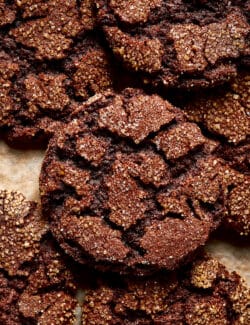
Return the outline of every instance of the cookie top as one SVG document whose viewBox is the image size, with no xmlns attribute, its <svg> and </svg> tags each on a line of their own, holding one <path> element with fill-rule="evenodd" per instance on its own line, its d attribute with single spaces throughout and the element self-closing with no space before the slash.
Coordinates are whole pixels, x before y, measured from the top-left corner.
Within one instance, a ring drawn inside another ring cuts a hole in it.
<svg viewBox="0 0 250 325">
<path fill-rule="evenodd" d="M 188 260 L 196 250 L 206 242 L 209 234 L 220 222 L 225 209 L 224 198 L 230 191 L 236 179 L 237 172 L 229 168 L 222 159 L 218 159 L 212 153 L 217 144 L 207 140 L 196 125 L 186 121 L 182 112 L 156 95 L 147 95 L 138 89 L 127 89 L 118 96 L 111 92 L 93 97 L 72 115 L 72 120 L 63 131 L 51 140 L 42 168 L 40 179 L 40 188 L 43 208 L 45 215 L 49 216 L 51 229 L 62 247 L 78 261 L 82 263 L 88 263 L 102 269 L 110 268 L 122 272 L 133 272 L 146 273 L 161 269 L 173 269 Z"/>
<path fill-rule="evenodd" d="M 207 256 L 195 261 L 192 266 L 174 274 L 162 275 L 155 277 L 145 278 L 140 280 L 136 279 L 123 279 L 121 283 L 117 284 L 101 283 L 97 288 L 87 292 L 83 306 L 83 324 L 163 324 L 170 325 L 175 324 L 204 325 L 249 324 L 250 314 L 249 303 L 250 293 L 245 284 L 236 273 L 229 273 L 222 264 Z"/>
<path fill-rule="evenodd" d="M 189 121 L 196 122 L 203 128 L 205 133 L 208 132 L 215 138 L 221 142 L 216 151 L 216 154 L 228 162 L 230 166 L 236 169 L 241 173 L 242 181 L 232 191 L 229 197 L 228 204 L 228 216 L 225 220 L 228 226 L 242 235 L 250 236 L 250 212 L 248 208 L 250 205 L 250 194 L 249 190 L 250 178 L 250 77 L 245 73 L 241 73 L 234 81 L 223 88 L 213 90 L 208 93 L 199 93 L 189 99 L 187 104 L 182 106 Z"/>
<path fill-rule="evenodd" d="M 130 70 L 137 73 L 145 84 L 149 83 L 155 86 L 189 88 L 206 87 L 223 82 L 236 75 L 236 68 L 241 59 L 249 55 L 249 25 L 247 20 L 248 4 L 244 1 L 183 1 L 167 1 L 163 0 L 145 1 L 117 1 L 95 0 L 98 12 L 97 16 L 98 23 L 102 26 L 111 49 L 119 61 Z"/>
<path fill-rule="evenodd" d="M 58 128 L 62 127 L 70 114 L 79 103 L 104 90 L 122 87 L 121 84 L 130 80 L 113 64 L 109 51 L 95 28 L 95 20 L 92 10 L 93 5 L 91 0 L 78 2 L 74 0 L 64 1 L 59 0 L 51 1 L 26 0 L 24 1 L 17 1 L 10 6 L 16 13 L 15 20 L 0 29 L 0 128 L 9 141 L 14 144 L 37 143 L 45 142 Z"/>
<path fill-rule="evenodd" d="M 194 122 L 199 123 L 203 126 L 205 126 L 208 131 L 221 137 L 230 144 L 235 146 L 244 144 L 249 141 L 250 131 L 250 75 L 246 73 L 241 73 L 229 84 L 223 88 L 211 90 L 209 93 L 200 93 L 196 94 L 196 97 L 191 97 L 188 104 L 184 105 L 185 114 L 187 115 L 188 119 Z"/>
<path fill-rule="evenodd" d="M 67 58 L 54 66 L 49 62 L 44 62 L 39 63 L 29 50 L 20 50 L 14 40 L 3 38 L 4 51 L 0 52 L 0 70 L 1 90 L 2 96 L 0 100 L 0 126 L 6 133 L 10 142 L 37 142 L 42 141 L 51 136 L 55 130 L 63 126 L 72 112 L 79 104 L 83 100 L 93 95 L 97 92 L 101 92 L 109 88 L 113 88 L 114 70 L 111 66 L 109 56 L 104 49 L 98 42 L 97 38 L 93 36 L 88 36 L 75 47 L 74 53 L 68 54 Z M 7 53 L 11 48 L 11 53 Z"/>
<path fill-rule="evenodd" d="M 21 15 L 21 20 L 18 25 L 10 30 L 9 34 L 19 43 L 26 47 L 34 49 L 35 57 L 40 60 L 49 59 L 61 59 L 66 57 L 68 51 L 73 45 L 74 38 L 94 28 L 95 20 L 93 15 L 92 0 L 85 0 L 78 3 L 76 0 L 69 0 L 65 1 L 61 0 L 48 0 L 44 1 L 38 0 L 20 0 L 16 1 L 16 6 Z"/>
<path fill-rule="evenodd" d="M 61 325 L 65 324 L 74 324 L 76 317 L 75 313 L 79 307 L 76 298 L 76 292 L 79 287 L 77 280 L 74 274 L 74 265 L 66 261 L 48 231 L 47 222 L 41 218 L 41 214 L 35 202 L 27 201 L 23 195 L 16 192 L 0 191 L 0 244 L 1 248 L 0 259 L 0 318 L 1 324 L 22 325 L 31 322 L 35 324 L 41 324 L 56 323 Z"/>
</svg>

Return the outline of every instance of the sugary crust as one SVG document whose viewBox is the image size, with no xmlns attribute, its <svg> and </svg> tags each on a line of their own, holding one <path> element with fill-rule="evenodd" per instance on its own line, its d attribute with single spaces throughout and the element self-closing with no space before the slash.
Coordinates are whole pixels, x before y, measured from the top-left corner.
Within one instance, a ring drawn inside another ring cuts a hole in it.
<svg viewBox="0 0 250 325">
<path fill-rule="evenodd" d="M 42 1 L 24 1 L 18 1 L 18 5 L 24 12 L 24 17 L 43 17 L 25 22 L 10 31 L 10 35 L 14 37 L 16 41 L 24 45 L 35 49 L 35 55 L 37 59 L 61 59 L 65 57 L 66 53 L 65 51 L 70 49 L 72 43 L 72 39 L 79 34 L 93 28 L 93 22 L 90 17 L 91 15 L 91 5 L 90 1 L 84 1 L 81 8 L 78 8 L 76 0 L 70 0 L 64 1 L 60 0 Z"/>
<path fill-rule="evenodd" d="M 63 325 L 73 324 L 76 318 L 75 311 L 79 306 L 75 297 L 76 291 L 78 287 L 76 277 L 73 273 L 74 266 L 61 255 L 54 240 L 51 237 L 48 232 L 47 222 L 42 219 L 40 211 L 35 202 L 27 201 L 21 193 L 15 192 L 10 192 L 2 190 L 0 193 L 0 245 L 1 249 L 0 258 L 0 320 L 1 324 L 12 325 L 20 325 L 27 324 L 31 322 L 35 324 L 48 324 L 48 322 Z"/>
<path fill-rule="evenodd" d="M 94 97 L 72 114 L 72 122 L 56 137 L 52 139 L 44 161 L 40 178 L 40 188 L 44 213 L 49 216 L 52 230 L 62 247 L 78 261 L 106 269 L 111 267 L 122 272 L 129 272 L 135 270 L 142 273 L 162 268 L 173 269 L 191 257 L 196 250 L 205 243 L 209 234 L 220 222 L 226 207 L 223 200 L 231 193 L 231 188 L 239 183 L 240 174 L 227 166 L 221 159 L 217 159 L 211 152 L 216 148 L 202 134 L 196 125 L 186 122 L 181 111 L 156 95 L 147 95 L 137 89 L 126 89 L 121 95 L 115 95 L 111 92 Z M 89 150 L 92 143 L 97 144 Z"/>
<path fill-rule="evenodd" d="M 39 251 L 40 243 L 42 235 L 46 232 L 46 224 L 41 218 L 35 203 L 27 201 L 22 194 L 16 193 L 14 192 L 0 191 L 0 246 L 3 248 L 0 252 L 0 267 L 7 271 L 10 276 L 25 274 L 25 270 L 21 270 L 23 265 L 33 260 Z"/>
<path fill-rule="evenodd" d="M 250 79 L 248 73 L 240 73 L 238 77 L 225 87 L 216 93 L 211 91 L 210 94 L 199 93 L 195 98 L 191 98 L 188 104 L 184 105 L 184 110 L 187 117 L 190 121 L 195 122 L 214 135 L 220 140 L 220 145 L 217 149 L 217 155 L 228 161 L 230 165 L 238 170 L 242 173 L 241 179 L 228 198 L 228 214 L 225 220 L 227 226 L 243 236 L 249 236 L 250 232 L 249 196 L 250 166 L 250 120 L 249 116 L 250 108 L 249 104 L 250 96 Z"/>
<path fill-rule="evenodd" d="M 83 306 L 83 324 L 165 324 L 170 325 L 174 324 L 211 325 L 242 324 L 247 325 L 249 321 L 249 290 L 238 275 L 234 273 L 230 273 L 219 263 L 211 258 L 204 257 L 195 261 L 192 266 L 175 272 L 175 274 L 159 275 L 156 277 L 140 279 L 125 278 L 121 283 L 111 286 L 107 283 L 101 283 L 98 288 L 87 292 Z"/>
<path fill-rule="evenodd" d="M 211 1 L 146 1 L 118 1 L 96 0 L 98 22 L 102 26 L 110 46 L 118 60 L 131 71 L 138 72 L 138 76 L 147 84 L 149 83 L 154 86 L 189 88 L 187 89 L 206 87 L 224 82 L 236 75 L 236 67 L 240 62 L 242 58 L 249 55 L 249 25 L 247 19 L 247 6 L 241 3 L 224 1 L 217 2 Z"/>
<path fill-rule="evenodd" d="M 6 25 L 10 24 L 14 21 L 16 16 L 16 12 L 14 6 L 12 5 L 8 5 L 5 0 L 1 0 L 0 3 L 0 27 L 2 27 Z"/>
<path fill-rule="evenodd" d="M 190 103 L 185 106 L 184 109 L 187 116 L 190 120 L 203 125 L 211 132 L 217 135 L 222 136 L 230 143 L 238 145 L 240 142 L 247 141 L 250 134 L 250 120 L 249 116 L 250 112 L 250 76 L 246 73 L 238 74 L 238 77 L 234 79 L 227 89 L 221 91 L 214 95 L 198 94 L 197 98 L 190 100 Z"/>
<path fill-rule="evenodd" d="M 25 146 L 36 144 L 40 145 L 46 143 L 56 130 L 63 127 L 71 113 L 79 103 L 95 94 L 116 86 L 123 77 L 116 70 L 110 57 L 109 51 L 103 43 L 99 34 L 95 32 L 96 26 L 93 11 L 93 0 L 78 1 L 72 0 L 67 1 L 57 0 L 42 1 L 38 0 L 19 0 L 10 5 L 5 5 L 6 8 L 11 8 L 17 12 L 16 18 L 5 27 L 0 28 L 0 128 L 9 142 L 15 145 Z"/>
</svg>

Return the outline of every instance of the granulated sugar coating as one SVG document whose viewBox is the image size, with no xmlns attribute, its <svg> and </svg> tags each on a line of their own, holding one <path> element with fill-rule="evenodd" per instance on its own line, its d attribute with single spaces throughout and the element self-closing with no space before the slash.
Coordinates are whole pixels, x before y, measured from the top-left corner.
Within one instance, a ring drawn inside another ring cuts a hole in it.
<svg viewBox="0 0 250 325">
<path fill-rule="evenodd" d="M 250 98 L 250 77 L 245 73 L 240 73 L 237 78 L 223 88 L 218 91 L 212 90 L 209 94 L 199 93 L 194 97 L 190 98 L 188 103 L 183 107 L 186 115 L 189 120 L 198 124 L 211 134 L 217 137 L 221 141 L 216 154 L 226 160 L 230 166 L 240 171 L 243 177 L 242 183 L 234 188 L 229 196 L 228 205 L 229 215 L 225 220 L 227 225 L 242 235 L 250 236 L 250 212 L 249 208 L 250 204 L 250 195 L 249 191 L 250 177 L 250 108 L 249 104 Z"/>
<path fill-rule="evenodd" d="M 87 31 L 93 29 L 94 25 L 94 18 L 92 12 L 92 1 L 90 0 L 82 1 L 79 7 L 76 0 L 71 0 L 63 1 L 61 0 L 37 1 L 17 0 L 17 8 L 21 10 L 23 18 L 36 18 L 23 22 L 18 26 L 10 31 L 10 35 L 14 37 L 16 41 L 28 47 L 35 49 L 35 56 L 39 59 L 63 59 L 66 55 L 66 50 L 69 50 L 73 43 L 73 38 L 79 34 Z"/>
<path fill-rule="evenodd" d="M 111 53 L 104 44 L 103 38 L 96 31 L 92 0 L 81 1 L 69 0 L 65 1 L 59 0 L 40 1 L 20 0 L 5 5 L 4 14 L 7 9 L 13 12 L 13 22 L 9 21 L 7 26 L 0 26 L 0 129 L 12 144 L 24 145 L 45 143 L 55 131 L 66 123 L 70 114 L 81 102 L 98 93 L 122 84 L 126 76 L 118 70 L 110 57 Z M 1 2 L 0 4 L 0 17 L 1 15 Z"/>
<path fill-rule="evenodd" d="M 249 4 L 245 1 L 187 1 L 181 0 L 167 1 L 163 0 L 147 1 L 118 1 L 96 0 L 97 12 L 97 21 L 102 26 L 110 47 L 118 60 L 128 69 L 137 73 L 137 76 L 143 80 L 145 84 L 150 84 L 156 86 L 185 88 L 190 89 L 210 86 L 224 82 L 235 76 L 237 72 L 236 67 L 240 65 L 249 54 L 249 26 L 247 18 L 249 10 Z"/>
<path fill-rule="evenodd" d="M 79 306 L 75 297 L 77 289 L 77 282 L 76 278 L 73 274 L 74 267 L 72 263 L 67 262 L 64 256 L 60 254 L 56 244 L 49 234 L 47 224 L 42 218 L 39 210 L 35 202 L 27 201 L 22 194 L 16 192 L 0 191 L 0 245 L 1 249 L 0 254 L 0 320 L 1 324 L 11 325 L 36 324 L 46 325 L 46 323 L 64 325 L 75 324 L 76 317 L 75 314 L 76 310 Z"/>
<path fill-rule="evenodd" d="M 50 142 L 43 165 L 40 180 L 40 186 L 43 209 L 50 222 L 50 226 L 61 247 L 79 262 L 93 265 L 103 270 L 110 269 L 122 272 L 137 272 L 142 274 L 160 269 L 173 269 L 189 260 L 200 246 L 204 245 L 211 231 L 219 225 L 223 214 L 227 212 L 227 205 L 225 201 L 235 186 L 242 184 L 242 175 L 228 166 L 222 159 L 218 159 L 213 153 L 217 146 L 215 142 L 206 139 L 196 125 L 186 121 L 182 112 L 156 95 L 147 95 L 137 89 L 126 89 L 121 95 L 115 95 L 111 92 L 93 97 L 72 115 L 72 122 Z"/>
<path fill-rule="evenodd" d="M 229 273 L 222 264 L 207 256 L 195 261 L 192 266 L 175 273 L 175 274 L 162 275 L 141 279 L 123 279 L 119 285 L 110 285 L 112 281 L 100 283 L 97 289 L 91 290 L 87 292 L 83 306 L 83 325 L 98 324 L 163 324 L 170 325 L 174 324 L 203 325 L 249 324 L 250 316 L 249 301 L 250 293 L 245 284 L 236 273 Z"/>
<path fill-rule="evenodd" d="M 189 120 L 202 124 L 211 132 L 217 135 L 222 136 L 232 145 L 241 145 L 248 140 L 250 133 L 250 75 L 242 73 L 227 86 L 219 91 L 213 90 L 210 95 L 202 93 L 197 95 L 197 98 L 192 98 L 189 103 L 184 108 L 186 114 Z"/>
<path fill-rule="evenodd" d="M 46 232 L 46 225 L 41 219 L 39 212 L 35 203 L 26 200 L 23 195 L 16 192 L 0 191 L 0 247 L 2 248 L 0 251 L 0 267 L 6 270 L 10 276 L 26 274 L 23 268 L 24 264 L 32 261 L 38 252 L 42 235 Z"/>
</svg>

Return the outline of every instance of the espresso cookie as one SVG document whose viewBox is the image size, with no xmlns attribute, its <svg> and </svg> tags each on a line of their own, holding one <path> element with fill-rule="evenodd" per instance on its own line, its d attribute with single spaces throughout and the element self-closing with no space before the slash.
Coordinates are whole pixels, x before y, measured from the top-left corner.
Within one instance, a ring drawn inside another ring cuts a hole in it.
<svg viewBox="0 0 250 325">
<path fill-rule="evenodd" d="M 165 88 L 174 87 L 191 89 L 209 86 L 226 81 L 236 75 L 236 66 L 249 55 L 249 25 L 247 20 L 248 6 L 244 1 L 183 1 L 167 1 L 163 0 L 147 1 L 117 1 L 95 0 L 98 13 L 98 22 L 102 26 L 108 42 L 115 56 L 128 69 L 136 73 L 146 84 L 159 85 Z"/>
<path fill-rule="evenodd" d="M 22 194 L 16 192 L 0 191 L 0 245 L 1 249 L 0 254 L 0 318 L 1 324 L 15 325 L 29 324 L 32 320 L 32 324 L 46 324 L 50 323 L 63 324 L 74 324 L 76 317 L 75 313 L 79 307 L 75 297 L 77 289 L 79 288 L 78 283 L 73 271 L 75 266 L 65 259 L 48 232 L 47 224 L 41 217 L 41 213 L 35 202 L 27 201 Z"/>
<path fill-rule="evenodd" d="M 224 89 L 214 90 L 209 94 L 198 93 L 195 98 L 191 98 L 188 104 L 184 105 L 184 110 L 186 115 L 190 121 L 198 123 L 203 128 L 205 133 L 208 132 L 220 140 L 220 144 L 217 149 L 216 154 L 228 162 L 230 166 L 240 171 L 242 180 L 232 191 L 229 197 L 228 206 L 228 218 L 225 219 L 228 226 L 242 235 L 250 235 L 250 212 L 248 207 L 250 206 L 250 194 L 249 190 L 250 178 L 250 79 L 249 75 L 242 73 L 230 84 L 224 87 Z"/>
<path fill-rule="evenodd" d="M 174 324 L 205 325 L 242 324 L 246 325 L 249 324 L 250 311 L 249 302 L 250 292 L 241 278 L 235 273 L 229 273 L 225 267 L 212 258 L 205 257 L 194 262 L 192 266 L 184 270 L 171 274 L 141 279 L 124 279 L 118 284 L 109 285 L 108 282 L 100 284 L 96 289 L 88 291 L 83 304 L 83 324 L 163 324 L 170 325 Z"/>
<path fill-rule="evenodd" d="M 111 92 L 93 97 L 72 115 L 72 122 L 50 142 L 42 168 L 40 179 L 40 187 L 44 215 L 49 216 L 51 229 L 61 246 L 79 262 L 94 265 L 99 268 L 116 270 L 122 272 L 137 272 L 142 273 L 151 272 L 157 269 L 173 269 L 190 259 L 194 252 L 205 243 L 210 232 L 218 226 L 225 210 L 224 199 L 230 192 L 232 184 L 237 184 L 237 172 L 227 166 L 222 159 L 218 159 L 211 153 L 216 147 L 216 143 L 207 140 L 196 125 L 186 121 L 182 112 L 156 95 L 147 95 L 137 89 L 126 89 L 122 94 L 116 95 Z"/>
</svg>

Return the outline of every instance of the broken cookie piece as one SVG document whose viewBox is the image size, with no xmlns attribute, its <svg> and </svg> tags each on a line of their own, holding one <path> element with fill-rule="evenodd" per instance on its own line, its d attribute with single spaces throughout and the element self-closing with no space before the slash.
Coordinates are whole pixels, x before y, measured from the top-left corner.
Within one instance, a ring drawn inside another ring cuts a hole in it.
<svg viewBox="0 0 250 325">
<path fill-rule="evenodd" d="M 10 276 L 26 274 L 22 268 L 25 264 L 33 260 L 38 253 L 41 239 L 46 231 L 46 224 L 42 219 L 35 203 L 26 200 L 23 195 L 15 192 L 0 191 L 0 245 L 2 248 L 0 251 L 0 267 L 7 271 Z"/>
</svg>

